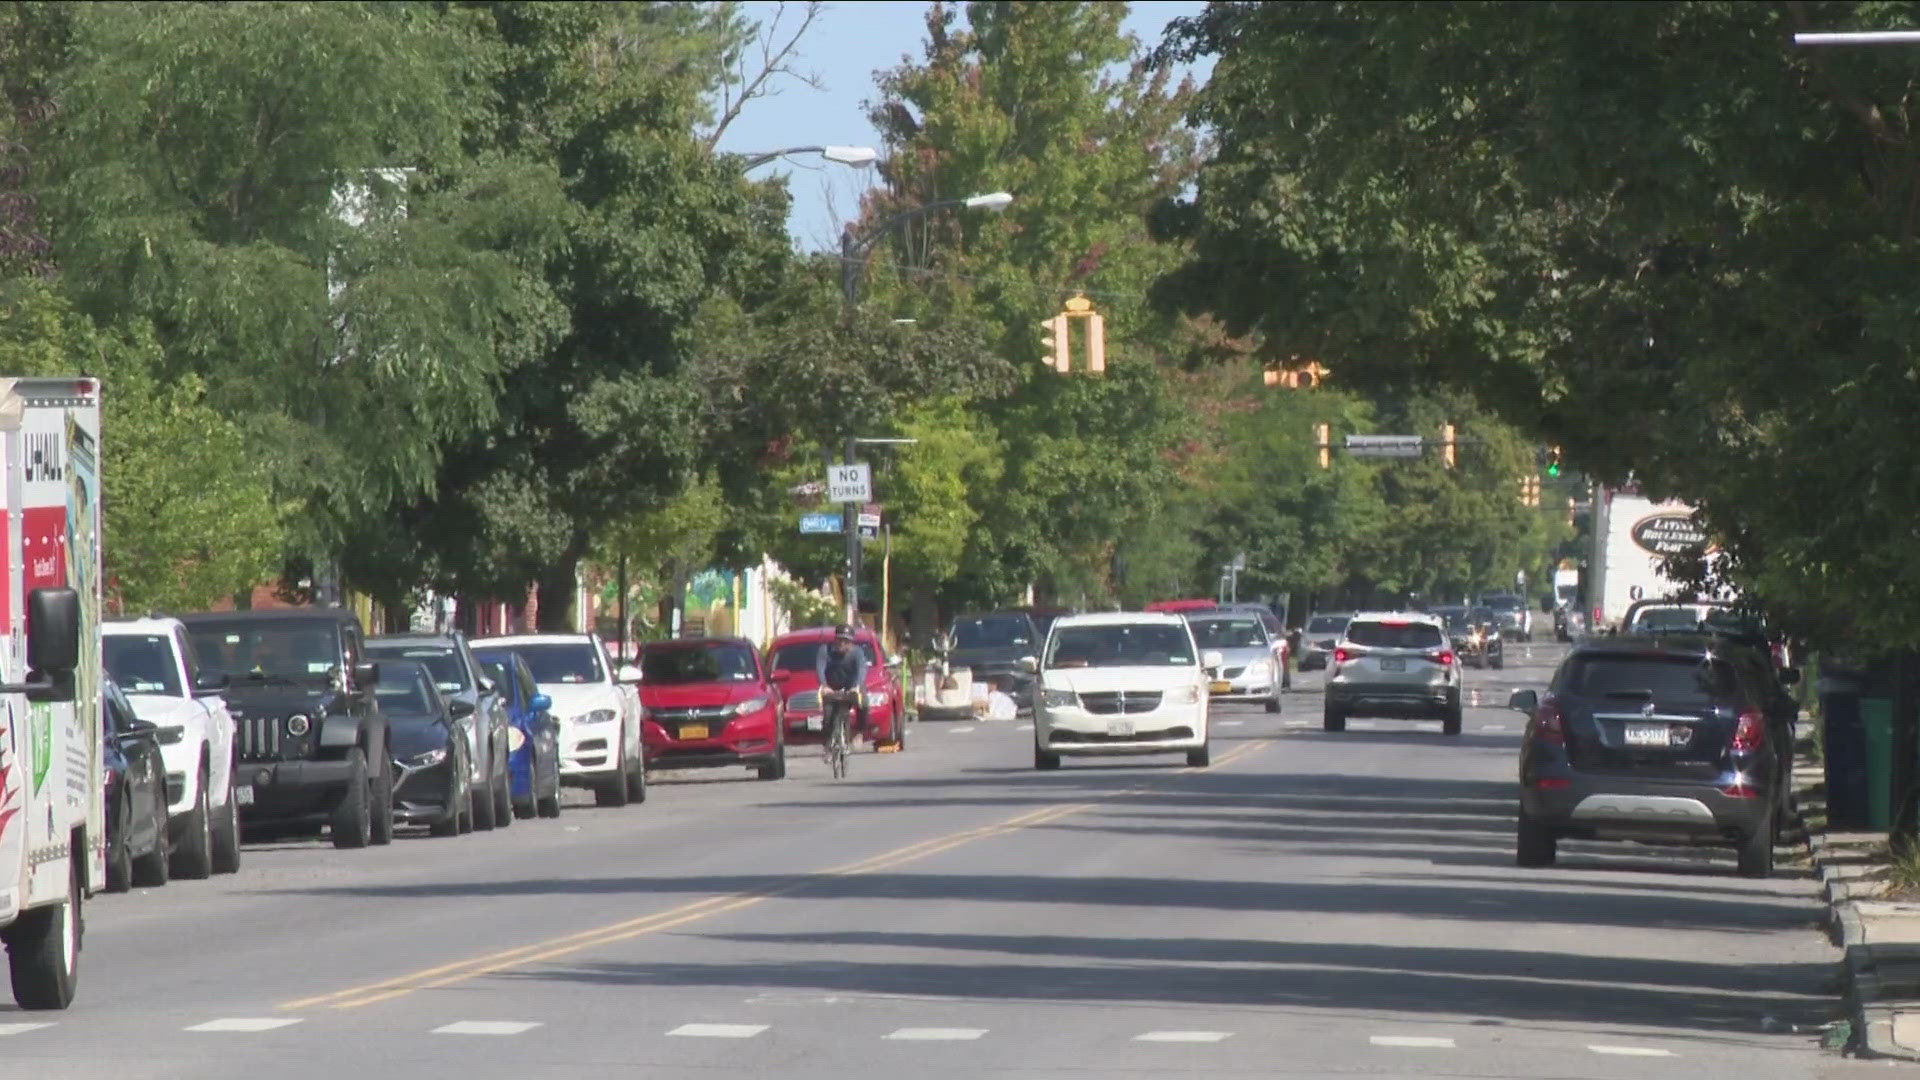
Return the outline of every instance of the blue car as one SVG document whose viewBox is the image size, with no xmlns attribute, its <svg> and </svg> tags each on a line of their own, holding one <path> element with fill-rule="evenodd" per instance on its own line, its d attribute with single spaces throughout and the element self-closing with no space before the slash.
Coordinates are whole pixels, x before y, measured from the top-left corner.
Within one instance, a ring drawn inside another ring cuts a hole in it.
<svg viewBox="0 0 1920 1080">
<path fill-rule="evenodd" d="M 474 656 L 497 687 L 507 705 L 510 719 L 508 768 L 513 812 L 517 818 L 559 817 L 561 804 L 560 797 L 558 722 L 551 714 L 551 699 L 540 691 L 526 662 L 518 653 L 508 650 L 475 650 Z"/>
</svg>

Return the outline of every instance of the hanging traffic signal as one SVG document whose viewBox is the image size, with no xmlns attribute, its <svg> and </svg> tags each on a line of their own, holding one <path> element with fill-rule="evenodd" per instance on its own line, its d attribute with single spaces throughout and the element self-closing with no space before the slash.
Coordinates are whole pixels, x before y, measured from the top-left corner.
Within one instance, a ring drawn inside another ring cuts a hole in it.
<svg viewBox="0 0 1920 1080">
<path fill-rule="evenodd" d="M 1042 329 L 1041 344 L 1046 351 L 1043 355 L 1043 364 L 1065 374 L 1069 369 L 1069 343 L 1067 318 L 1064 313 L 1039 323 Z"/>
<path fill-rule="evenodd" d="M 1071 371 L 1070 342 L 1070 320 L 1079 319 L 1086 322 L 1087 370 L 1094 374 L 1103 374 L 1105 368 L 1104 317 L 1093 309 L 1091 302 L 1083 296 L 1076 296 L 1066 301 L 1062 311 L 1051 319 L 1042 322 L 1042 344 L 1049 350 L 1043 361 L 1058 372 L 1065 373 Z"/>
<path fill-rule="evenodd" d="M 1561 449 L 1557 446 L 1549 446 L 1547 452 L 1546 475 L 1551 478 L 1557 478 L 1561 472 Z"/>
<path fill-rule="evenodd" d="M 1331 451 L 1330 430 L 1330 424 L 1323 422 L 1314 425 L 1314 433 L 1319 467 L 1323 469 L 1330 468 Z"/>
<path fill-rule="evenodd" d="M 1457 444 L 1455 428 L 1452 423 L 1446 423 L 1441 426 L 1442 461 L 1445 468 L 1451 469 L 1455 467 L 1457 462 Z"/>
</svg>

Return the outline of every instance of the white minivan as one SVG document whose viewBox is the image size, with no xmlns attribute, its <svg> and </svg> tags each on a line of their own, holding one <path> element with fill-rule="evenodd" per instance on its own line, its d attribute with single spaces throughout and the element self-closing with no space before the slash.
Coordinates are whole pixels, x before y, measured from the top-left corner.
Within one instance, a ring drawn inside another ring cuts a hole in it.
<svg viewBox="0 0 1920 1080">
<path fill-rule="evenodd" d="M 1114 613 L 1065 616 L 1053 622 L 1042 655 L 1032 665 L 1037 675 L 1034 697 L 1035 768 L 1058 769 L 1063 756 L 1089 756 L 1185 753 L 1189 766 L 1202 767 L 1210 764 L 1208 668 L 1222 663 L 1218 654 L 1200 655 L 1186 620 L 1175 613 Z"/>
</svg>

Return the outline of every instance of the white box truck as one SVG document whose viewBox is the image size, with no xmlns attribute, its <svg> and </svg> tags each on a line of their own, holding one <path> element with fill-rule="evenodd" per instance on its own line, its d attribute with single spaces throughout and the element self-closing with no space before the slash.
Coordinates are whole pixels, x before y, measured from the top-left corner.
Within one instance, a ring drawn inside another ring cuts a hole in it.
<svg viewBox="0 0 1920 1080">
<path fill-rule="evenodd" d="M 89 378 L 0 380 L 0 496 L 5 502 L 0 581 L 0 938 L 6 946 L 14 998 L 23 1009 L 64 1009 L 74 998 L 82 933 L 81 900 L 105 884 L 105 851 L 100 634 L 101 591 L 98 382 Z"/>
<path fill-rule="evenodd" d="M 1595 486 L 1593 533 L 1595 549 L 1590 565 L 1589 597 L 1592 633 L 1616 631 L 1629 606 L 1639 600 L 1692 598 L 1692 591 L 1665 575 L 1662 562 L 1672 554 L 1697 553 L 1711 557 L 1709 539 L 1690 504 L 1674 500 L 1656 502 L 1642 495 L 1636 484 L 1617 487 Z"/>
</svg>

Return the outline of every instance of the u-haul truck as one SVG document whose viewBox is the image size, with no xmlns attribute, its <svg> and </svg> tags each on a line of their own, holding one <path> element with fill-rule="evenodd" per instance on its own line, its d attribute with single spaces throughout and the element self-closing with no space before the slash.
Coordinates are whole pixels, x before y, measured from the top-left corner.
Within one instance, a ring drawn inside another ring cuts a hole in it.
<svg viewBox="0 0 1920 1080">
<path fill-rule="evenodd" d="M 101 588 L 99 455 L 100 415 L 97 380 L 75 379 L 0 379 L 0 491 L 4 498 L 4 538 L 0 540 L 0 777 L 0 937 L 6 944 L 14 998 L 25 1009 L 64 1009 L 74 996 L 82 932 L 81 901 L 105 882 L 105 848 L 100 639 Z"/>
</svg>

